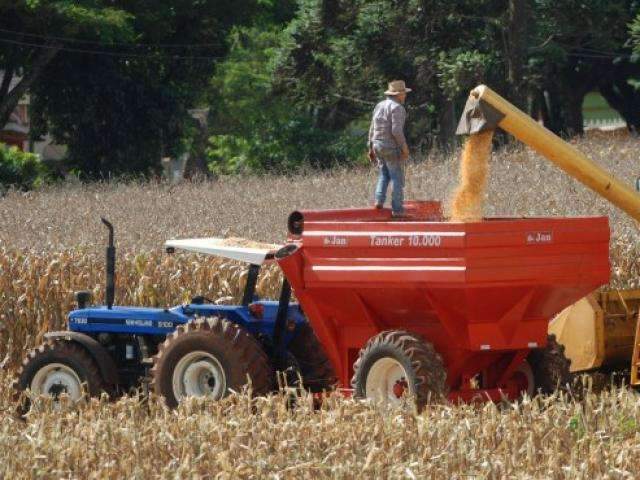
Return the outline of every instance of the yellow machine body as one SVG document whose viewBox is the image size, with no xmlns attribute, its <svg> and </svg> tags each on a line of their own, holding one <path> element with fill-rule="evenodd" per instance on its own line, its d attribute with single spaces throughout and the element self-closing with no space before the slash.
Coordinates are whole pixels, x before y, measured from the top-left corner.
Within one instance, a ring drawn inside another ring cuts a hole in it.
<svg viewBox="0 0 640 480">
<path fill-rule="evenodd" d="M 580 371 L 608 366 L 631 365 L 631 385 L 640 385 L 640 323 L 637 318 L 640 305 L 640 289 L 598 293 L 586 297 L 567 309 L 551 322 L 549 329 L 565 347 L 566 354 L 572 361 L 571 370 Z M 472 90 L 457 130 L 458 134 L 472 134 L 499 127 L 512 135 L 548 159 L 564 171 L 624 211 L 636 220 L 640 222 L 640 195 L 628 185 L 620 181 L 573 146 L 560 138 L 486 86 L 481 85 Z"/>
<path fill-rule="evenodd" d="M 640 307 L 640 290 L 627 290 L 593 293 L 580 300 L 560 313 L 550 322 L 549 333 L 554 334 L 559 342 L 565 346 L 565 353 L 571 360 L 571 371 L 576 372 L 592 370 L 603 367 L 612 368 L 628 367 L 633 354 L 634 343 L 638 314 Z"/>
</svg>

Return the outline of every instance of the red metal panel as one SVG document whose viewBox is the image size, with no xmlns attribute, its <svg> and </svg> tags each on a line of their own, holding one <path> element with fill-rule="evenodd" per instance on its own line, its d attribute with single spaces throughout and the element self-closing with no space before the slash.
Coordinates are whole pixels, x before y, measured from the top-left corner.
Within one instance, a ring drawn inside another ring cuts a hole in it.
<svg viewBox="0 0 640 480">
<path fill-rule="evenodd" d="M 352 371 L 352 358 L 370 337 L 385 329 L 406 329 L 420 334 L 434 345 L 446 362 L 450 387 L 462 388 L 464 380 L 488 368 L 507 368 L 509 361 L 498 360 L 546 343 L 547 322 L 562 309 L 609 280 L 609 227 L 607 217 L 487 219 L 483 222 L 463 223 L 424 221 L 425 212 L 434 212 L 434 202 L 421 209 L 417 201 L 413 203 L 413 216 L 405 221 L 392 221 L 386 210 L 364 209 L 305 212 L 296 212 L 301 231 L 290 238 L 298 247 L 295 252 L 278 260 L 320 340 L 326 349 L 343 386 L 348 387 Z M 501 377 L 499 370 L 491 376 L 496 379 Z"/>
</svg>

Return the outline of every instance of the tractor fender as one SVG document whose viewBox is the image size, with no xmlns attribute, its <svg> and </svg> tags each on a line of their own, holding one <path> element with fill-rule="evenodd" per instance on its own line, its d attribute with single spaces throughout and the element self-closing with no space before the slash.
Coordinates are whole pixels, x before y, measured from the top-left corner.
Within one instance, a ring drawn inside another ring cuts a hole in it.
<svg viewBox="0 0 640 480">
<path fill-rule="evenodd" d="M 57 339 L 77 343 L 85 349 L 97 363 L 101 374 L 105 382 L 110 385 L 115 386 L 119 384 L 118 371 L 115 362 L 104 346 L 93 338 L 83 333 L 68 331 L 58 331 L 54 332 L 49 332 L 45 334 L 45 338 L 50 339 Z"/>
</svg>

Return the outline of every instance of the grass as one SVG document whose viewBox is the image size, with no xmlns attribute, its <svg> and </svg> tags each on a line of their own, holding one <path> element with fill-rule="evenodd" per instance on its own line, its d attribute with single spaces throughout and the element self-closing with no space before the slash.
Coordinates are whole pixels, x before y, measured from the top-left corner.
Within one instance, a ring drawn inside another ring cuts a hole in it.
<svg viewBox="0 0 640 480">
<path fill-rule="evenodd" d="M 65 312 L 72 306 L 72 291 L 89 287 L 102 296 L 105 231 L 98 218 L 105 215 L 115 224 L 118 247 L 118 301 L 127 304 L 167 305 L 180 302 L 197 292 L 223 300 L 238 297 L 243 281 L 242 270 L 235 263 L 189 255 L 165 256 L 161 246 L 167 238 L 233 234 L 272 243 L 285 240 L 287 214 L 295 209 L 360 206 L 370 204 L 376 172 L 363 169 L 300 174 L 283 177 L 257 176 L 169 186 L 161 183 L 64 184 L 29 193 L 11 192 L 0 200 L 0 456 L 0 478 L 356 478 L 635 478 L 640 450 L 640 400 L 632 390 L 614 388 L 580 401 L 552 396 L 510 405 L 434 406 L 419 415 L 408 408 L 386 412 L 338 396 L 329 400 L 320 411 L 312 411 L 310 399 L 302 398 L 298 408 L 288 411 L 281 396 L 251 401 L 242 395 L 219 402 L 192 402 L 175 411 L 166 411 L 159 402 L 126 398 L 115 403 L 93 400 L 89 405 L 55 411 L 43 404 L 25 423 L 14 418 L 10 386 L 17 360 L 49 330 L 64 327 Z M 608 215 L 611 223 L 612 287 L 638 287 L 639 234 L 636 222 L 525 148 L 509 148 L 493 155 L 485 206 L 486 215 Z M 458 158 L 436 154 L 408 168 L 407 198 L 448 200 L 457 183 Z M 595 136 L 580 140 L 576 146 L 630 185 L 639 174 L 636 140 L 621 136 L 615 138 Z M 274 297 L 278 286 L 277 272 L 270 272 L 259 288 L 262 295 Z"/>
</svg>

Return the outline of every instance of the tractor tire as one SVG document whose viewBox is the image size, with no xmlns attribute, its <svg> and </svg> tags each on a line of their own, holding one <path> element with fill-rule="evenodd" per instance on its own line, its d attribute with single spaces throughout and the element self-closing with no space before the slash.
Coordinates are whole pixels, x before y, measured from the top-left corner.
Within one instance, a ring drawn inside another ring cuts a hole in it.
<svg viewBox="0 0 640 480">
<path fill-rule="evenodd" d="M 386 404 L 398 404 L 407 393 L 415 402 L 418 410 L 422 410 L 428 403 L 435 403 L 443 401 L 447 397 L 446 372 L 442 359 L 433 346 L 414 333 L 400 330 L 383 331 L 371 338 L 362 349 L 354 366 L 353 386 L 355 398 L 366 398 Z"/>
<path fill-rule="evenodd" d="M 250 383 L 254 395 L 263 395 L 272 391 L 275 376 L 272 366 L 264 350 L 257 340 L 242 327 L 229 321 L 218 318 L 194 320 L 180 326 L 173 332 L 168 335 L 153 358 L 153 366 L 151 370 L 151 387 L 155 393 L 163 397 L 168 407 L 175 408 L 183 398 L 209 396 L 217 400 L 223 398 L 233 391 L 238 392 Z"/>
<path fill-rule="evenodd" d="M 527 360 L 531 367 L 535 383 L 536 392 L 544 394 L 552 394 L 558 389 L 566 391 L 572 385 L 572 376 L 570 372 L 570 360 L 564 355 L 565 347 L 556 341 L 555 335 L 549 335 L 547 345 L 543 348 L 532 351 L 528 356 Z"/>
<path fill-rule="evenodd" d="M 56 398 L 61 394 L 65 393 L 75 402 L 82 400 L 86 393 L 90 396 L 99 396 L 103 391 L 109 393 L 95 361 L 87 351 L 81 346 L 72 342 L 51 339 L 29 352 L 25 358 L 18 372 L 18 377 L 14 385 L 14 391 L 15 397 L 18 402 L 18 413 L 23 416 L 31 409 L 31 401 L 23 393 L 28 390 L 37 395 L 50 395 Z"/>
<path fill-rule="evenodd" d="M 310 325 L 305 323 L 297 327 L 295 335 L 289 344 L 288 349 L 291 354 L 295 357 L 304 388 L 313 393 L 318 393 L 331 390 L 335 387 L 337 380 L 333 367 L 319 341 Z"/>
</svg>

